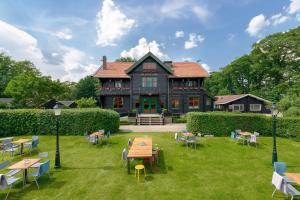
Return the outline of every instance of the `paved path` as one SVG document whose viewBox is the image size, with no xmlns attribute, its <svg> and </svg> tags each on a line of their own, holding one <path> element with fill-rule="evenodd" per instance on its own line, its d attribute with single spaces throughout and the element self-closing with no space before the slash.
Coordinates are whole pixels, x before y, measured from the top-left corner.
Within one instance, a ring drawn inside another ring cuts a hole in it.
<svg viewBox="0 0 300 200">
<path fill-rule="evenodd" d="M 186 124 L 167 124 L 165 125 L 121 125 L 120 127 L 120 131 L 123 132 L 175 132 L 179 131 L 178 132 L 183 130 L 186 129 Z"/>
</svg>

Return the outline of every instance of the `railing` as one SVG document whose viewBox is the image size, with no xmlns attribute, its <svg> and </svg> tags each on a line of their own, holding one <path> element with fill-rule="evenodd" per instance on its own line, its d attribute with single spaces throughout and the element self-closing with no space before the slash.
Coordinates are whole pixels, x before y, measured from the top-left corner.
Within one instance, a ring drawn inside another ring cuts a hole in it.
<svg viewBox="0 0 300 200">
<path fill-rule="evenodd" d="M 128 87 L 100 87 L 100 95 L 129 95 L 130 93 L 130 88 Z"/>
</svg>

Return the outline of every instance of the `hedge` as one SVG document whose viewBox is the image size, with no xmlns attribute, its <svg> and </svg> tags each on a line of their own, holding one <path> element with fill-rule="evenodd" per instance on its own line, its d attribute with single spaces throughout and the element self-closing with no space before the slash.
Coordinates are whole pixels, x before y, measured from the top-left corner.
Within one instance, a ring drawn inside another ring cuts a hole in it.
<svg viewBox="0 0 300 200">
<path fill-rule="evenodd" d="M 242 114 L 218 112 L 206 112 L 202 113 L 198 112 L 192 112 L 187 114 L 187 128 L 190 132 L 197 133 L 211 134 L 217 136 L 228 136 L 231 131 L 238 129 L 245 131 L 253 132 L 256 131 L 263 135 L 268 136 L 272 135 L 272 117 L 259 114 Z M 277 117 L 277 135 L 285 135 L 288 133 L 295 136 L 300 136 L 300 118 Z"/>
<path fill-rule="evenodd" d="M 0 110 L 0 136 L 26 135 L 27 134 L 31 135 L 34 134 L 43 135 L 56 133 L 56 120 L 53 110 L 27 109 L 18 109 L 14 110 Z M 101 109 L 97 108 L 90 108 L 88 109 L 63 109 L 60 117 L 59 134 L 64 135 L 82 135 L 86 132 L 90 132 L 95 131 L 100 129 L 109 130 L 113 133 L 118 131 L 120 122 L 120 118 L 118 113 L 114 111 Z"/>
</svg>

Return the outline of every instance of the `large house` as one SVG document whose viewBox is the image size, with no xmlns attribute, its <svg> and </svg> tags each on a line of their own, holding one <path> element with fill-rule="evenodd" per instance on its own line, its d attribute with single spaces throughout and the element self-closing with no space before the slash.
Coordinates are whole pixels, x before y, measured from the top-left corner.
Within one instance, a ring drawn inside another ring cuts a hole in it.
<svg viewBox="0 0 300 200">
<path fill-rule="evenodd" d="M 271 112 L 267 105 L 271 103 L 271 102 L 267 100 L 257 96 L 250 94 L 241 94 L 239 95 L 234 95 L 216 96 L 215 99 L 214 106 L 214 110 L 225 111 L 247 112 L 262 113 L 269 113 Z"/>
<path fill-rule="evenodd" d="M 130 111 L 136 110 L 140 113 L 159 113 L 164 109 L 173 114 L 182 114 L 191 111 L 211 111 L 213 108 L 213 100 L 205 92 L 203 88 L 204 79 L 208 77 L 208 73 L 199 63 L 193 62 L 182 62 L 162 61 L 150 52 L 135 62 L 107 62 L 105 55 L 101 66 L 93 76 L 100 79 L 100 103 L 101 107 L 115 110 L 122 114 L 126 114 Z"/>
</svg>

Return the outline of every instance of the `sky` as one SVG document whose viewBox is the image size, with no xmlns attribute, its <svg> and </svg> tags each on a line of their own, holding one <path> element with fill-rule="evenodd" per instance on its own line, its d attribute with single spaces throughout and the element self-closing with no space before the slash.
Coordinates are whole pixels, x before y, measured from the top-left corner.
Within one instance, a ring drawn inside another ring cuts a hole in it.
<svg viewBox="0 0 300 200">
<path fill-rule="evenodd" d="M 31 60 L 44 75 L 49 75 L 56 79 L 64 81 L 76 81 L 88 75 L 92 75 L 101 64 L 102 55 L 106 55 L 109 62 L 121 57 L 132 57 L 138 59 L 150 50 L 154 54 L 163 60 L 182 61 L 199 61 L 209 72 L 216 71 L 225 66 L 238 57 L 251 52 L 251 45 L 267 35 L 277 32 L 285 32 L 300 25 L 300 0 L 78 0 L 74 1 L 68 0 L 2 0 L 0 4 L 0 51 L 10 56 L 16 60 Z"/>
</svg>

